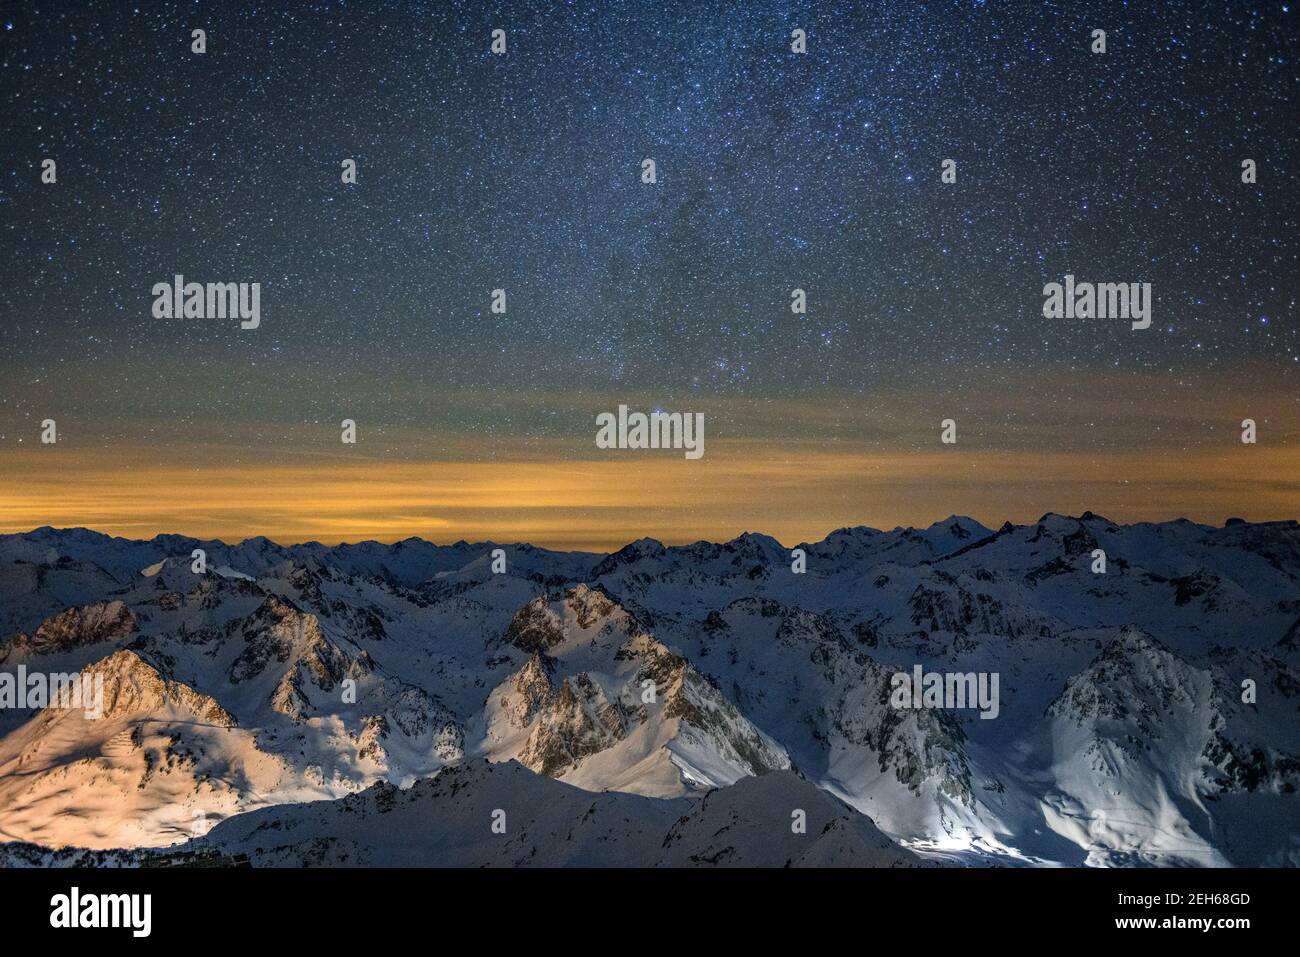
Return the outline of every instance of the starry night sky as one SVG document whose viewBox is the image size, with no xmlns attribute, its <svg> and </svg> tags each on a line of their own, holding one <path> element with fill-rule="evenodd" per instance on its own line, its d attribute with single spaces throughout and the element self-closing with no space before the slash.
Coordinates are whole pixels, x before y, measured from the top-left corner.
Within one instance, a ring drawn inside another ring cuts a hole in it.
<svg viewBox="0 0 1300 957">
<path fill-rule="evenodd" d="M 5 5 L 0 34 L 0 475 L 0 530 L 78 523 L 132 536 L 164 531 L 301 538 L 498 537 L 612 548 L 643 533 L 678 540 L 764 530 L 796 542 L 847 524 L 925 524 L 957 511 L 994 523 L 1089 507 L 1122 520 L 1300 515 L 1300 392 L 1297 12 L 1292 4 L 644 3 L 185 3 Z M 595 450 L 593 417 L 618 405 L 706 412 L 706 459 Z M 232 320 L 154 320 L 150 288 L 178 272 L 193 280 L 261 282 L 261 329 L 242 332 Z M 1042 286 L 1070 272 L 1082 280 L 1154 284 L 1154 325 L 1042 318 Z M 939 420 L 958 419 L 958 446 L 939 446 Z M 58 420 L 60 444 L 40 447 L 39 422 Z M 1260 445 L 1241 447 L 1239 422 L 1257 419 Z M 358 447 L 338 443 L 343 417 L 360 424 Z M 808 55 L 789 52 L 794 27 L 808 31 Z M 40 183 L 42 158 L 57 159 L 58 184 Z M 808 290 L 808 315 L 790 313 L 794 287 Z M 490 53 L 490 31 L 507 30 L 508 54 Z M 1091 29 L 1107 30 L 1107 54 L 1089 52 Z M 342 159 L 358 161 L 358 184 L 340 183 Z M 1259 183 L 1241 183 L 1241 159 L 1257 160 Z M 958 161 L 958 183 L 940 183 L 942 159 Z M 207 30 L 208 53 L 191 53 L 191 29 Z M 488 311 L 496 287 L 507 289 L 507 315 Z M 640 182 L 643 158 L 656 159 L 659 183 Z"/>
</svg>

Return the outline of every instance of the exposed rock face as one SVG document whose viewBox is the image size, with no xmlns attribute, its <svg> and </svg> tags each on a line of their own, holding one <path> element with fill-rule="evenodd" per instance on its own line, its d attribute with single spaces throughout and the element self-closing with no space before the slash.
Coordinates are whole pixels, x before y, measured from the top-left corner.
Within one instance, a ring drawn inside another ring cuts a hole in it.
<svg viewBox="0 0 1300 957">
<path fill-rule="evenodd" d="M 649 681 L 662 701 L 664 718 L 682 720 L 689 732 L 702 735 L 725 756 L 751 774 L 791 767 L 788 755 L 754 727 L 724 693 L 685 660 L 649 635 L 641 634 L 632 638 L 619 652 L 620 657 L 640 662 L 631 691 L 640 695 Z"/>
<path fill-rule="evenodd" d="M 611 617 L 619 609 L 617 603 L 603 591 L 583 585 L 578 585 L 569 591 L 565 599 L 565 604 L 574 614 L 579 627 L 585 629 L 604 619 Z"/>
<path fill-rule="evenodd" d="M 231 683 L 239 684 L 257 678 L 273 663 L 288 664 L 271 695 L 272 708 L 298 721 L 307 716 L 312 710 L 310 689 L 314 688 L 322 692 L 333 692 L 345 678 L 359 679 L 371 671 L 372 665 L 367 654 L 349 655 L 325 636 L 315 615 L 305 613 L 272 595 L 243 623 L 242 634 L 245 646 L 229 667 Z"/>
<path fill-rule="evenodd" d="M 584 673 L 562 680 L 559 690 L 546 705 L 519 758 L 525 766 L 550 776 L 558 776 L 586 757 L 601 751 L 625 737 L 627 724 L 625 716 L 617 704 L 608 700 L 602 689 Z"/>
<path fill-rule="evenodd" d="M 988 594 L 963 587 L 958 581 L 950 576 L 939 574 L 934 576 L 933 584 L 918 585 L 909 600 L 912 623 L 933 632 L 941 631 L 963 636 L 971 633 L 996 635 L 1016 638 L 1034 630 L 1032 623 L 1009 616 L 1000 601 Z M 1030 581 L 1041 576 L 1040 571 L 1030 575 Z"/>
<path fill-rule="evenodd" d="M 1257 793 L 1293 795 L 1300 793 L 1300 747 L 1285 749 L 1266 746 L 1247 732 L 1252 719 L 1258 717 L 1258 705 L 1245 703 L 1239 675 L 1248 674 L 1256 677 L 1256 695 L 1262 695 L 1281 708 L 1288 708 L 1300 728 L 1300 670 L 1271 654 L 1263 651 L 1244 652 L 1239 649 L 1226 649 L 1214 656 L 1215 667 L 1211 669 L 1212 688 L 1209 708 L 1208 739 L 1201 754 L 1212 770 L 1207 772 L 1209 791 L 1214 799 L 1226 794 Z"/>
<path fill-rule="evenodd" d="M 1224 719 L 1220 718 L 1213 723 L 1211 735 L 1201 755 L 1222 775 L 1215 782 L 1215 794 L 1264 792 L 1278 794 L 1295 795 L 1300 789 L 1300 753 L 1280 753 L 1257 745 L 1243 744 L 1230 738 Z"/>
<path fill-rule="evenodd" d="M 1048 708 L 1048 716 L 1067 719 L 1077 726 L 1100 721 L 1128 721 L 1139 734 L 1130 742 L 1130 747 L 1139 748 L 1158 733 L 1157 725 L 1174 708 L 1190 709 L 1194 706 L 1198 689 L 1204 678 L 1159 642 L 1137 629 L 1130 628 L 1109 643 L 1086 671 L 1069 679 L 1063 692 Z"/>
<path fill-rule="evenodd" d="M 295 608 L 272 595 L 246 620 L 239 623 L 246 646 L 229 668 L 229 678 L 232 683 L 239 684 L 262 673 L 272 661 L 283 663 L 287 661 L 295 645 L 296 632 L 302 618 Z"/>
<path fill-rule="evenodd" d="M 564 641 L 565 636 L 558 617 L 547 605 L 544 598 L 540 597 L 530 602 L 514 616 L 503 638 L 504 642 L 528 653 L 544 652 Z"/>
<path fill-rule="evenodd" d="M 513 695 L 502 697 L 502 705 L 512 725 L 521 729 L 527 727 L 541 710 L 549 705 L 553 698 L 551 677 L 555 669 L 555 662 L 536 652 L 515 677 L 513 685 Z"/>
<path fill-rule="evenodd" d="M 860 686 L 847 688 L 832 710 L 832 720 L 837 731 L 849 742 L 875 751 L 880 771 L 891 774 L 914 794 L 920 794 L 924 782 L 934 782 L 939 792 L 967 805 L 973 804 L 970 766 L 964 751 L 966 735 L 951 715 L 941 710 L 893 708 L 890 703 L 892 673 L 867 659 Z"/>
<path fill-rule="evenodd" d="M 687 733 L 698 732 L 719 755 L 748 774 L 760 774 L 770 770 L 782 770 L 791 768 L 790 757 L 779 744 L 759 731 L 721 691 L 691 667 L 685 665 L 677 679 L 669 686 L 664 715 L 682 721 Z"/>
<path fill-rule="evenodd" d="M 378 702 L 384 709 L 383 713 L 366 715 L 362 720 L 361 730 L 357 737 L 358 755 L 386 767 L 390 762 L 389 743 L 395 730 L 407 739 L 406 747 L 427 747 L 443 762 L 455 762 L 464 758 L 464 734 L 454 715 L 435 698 L 417 687 L 399 684 L 395 689 L 386 686 L 377 696 Z"/>
<path fill-rule="evenodd" d="M 153 712 L 170 704 L 190 712 L 202 721 L 224 728 L 236 726 L 236 720 L 210 696 L 196 691 L 185 684 L 162 676 L 157 669 L 131 650 L 121 650 L 90 667 L 83 674 L 83 681 L 103 679 L 104 703 L 103 717 L 108 718 L 142 712 Z"/>
<path fill-rule="evenodd" d="M 15 636 L 6 652 L 22 652 L 35 655 L 62 653 L 100 642 L 125 638 L 136 629 L 136 617 L 123 602 L 114 600 L 81 607 L 73 607 L 45 621 L 30 635 L 22 633 Z"/>
<path fill-rule="evenodd" d="M 494 695 L 510 728 L 528 732 L 519 749 L 509 754 L 529 769 L 557 778 L 583 766 L 584 760 L 610 751 L 649 724 L 651 733 L 664 735 L 664 747 L 709 752 L 738 775 L 791 767 L 788 754 L 754 727 L 725 695 L 687 662 L 643 630 L 632 616 L 604 593 L 581 586 L 568 592 L 560 603 L 565 614 L 535 601 L 526 610 L 530 622 L 546 621 L 546 644 L 560 659 L 537 652 Z M 560 675 L 563 663 L 579 641 L 587 668 Z"/>
<path fill-rule="evenodd" d="M 390 728 L 388 721 L 383 715 L 371 715 L 364 718 L 361 732 L 358 738 L 358 757 L 380 763 L 386 762 L 388 755 L 383 743 L 389 736 Z"/>
</svg>

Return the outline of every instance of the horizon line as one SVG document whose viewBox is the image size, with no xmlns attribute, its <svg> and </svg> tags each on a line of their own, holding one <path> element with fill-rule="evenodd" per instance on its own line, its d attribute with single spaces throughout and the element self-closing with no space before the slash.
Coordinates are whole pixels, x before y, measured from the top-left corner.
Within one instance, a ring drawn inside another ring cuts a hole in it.
<svg viewBox="0 0 1300 957">
<path fill-rule="evenodd" d="M 1189 524 L 1216 530 L 1234 526 L 1300 525 L 1300 518 L 1250 520 L 1233 516 L 1219 524 L 1195 520 L 1184 516 L 1168 519 L 1125 522 L 1114 520 L 1086 509 L 1078 515 L 1049 511 L 1034 521 L 1017 523 L 1008 519 L 996 526 L 991 526 L 971 516 L 953 513 L 926 526 L 898 525 L 888 529 L 864 524 L 841 526 L 830 530 L 821 539 L 801 541 L 788 546 L 775 536 L 761 531 L 746 530 L 729 538 L 716 540 L 704 538 L 669 542 L 649 534 L 634 538 L 615 548 L 602 552 L 579 548 L 558 548 L 520 540 L 509 542 L 488 538 L 472 541 L 462 537 L 452 542 L 438 541 L 419 535 L 410 535 L 389 540 L 368 538 L 330 543 L 315 539 L 280 541 L 265 535 L 253 535 L 234 541 L 218 536 L 207 537 L 180 532 L 159 532 L 147 538 L 133 538 L 82 525 L 58 526 L 48 524 L 18 531 L 0 531 L 0 539 L 29 536 L 41 532 L 65 533 L 84 532 L 113 540 L 144 544 L 163 537 L 176 537 L 198 542 L 214 542 L 230 548 L 261 541 L 286 549 L 308 546 L 327 548 L 355 547 L 370 544 L 393 546 L 413 541 L 439 548 L 475 546 L 527 547 L 544 551 L 612 555 L 638 542 L 652 541 L 666 548 L 682 548 L 700 544 L 721 545 L 749 537 L 767 537 L 785 549 L 823 543 L 836 533 L 863 530 L 884 535 L 913 531 L 920 532 L 946 526 L 955 521 L 966 520 L 979 526 L 991 537 L 1003 533 L 1009 525 L 1012 529 L 1027 528 L 1055 517 L 1078 522 L 1101 521 L 1122 528 L 1132 528 L 1145 525 Z"/>
</svg>

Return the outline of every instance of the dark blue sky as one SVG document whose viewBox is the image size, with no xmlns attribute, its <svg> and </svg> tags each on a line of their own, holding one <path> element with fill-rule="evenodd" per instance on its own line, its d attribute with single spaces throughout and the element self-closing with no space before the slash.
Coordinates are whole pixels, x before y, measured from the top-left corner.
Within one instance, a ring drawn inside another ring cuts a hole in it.
<svg viewBox="0 0 1300 957">
<path fill-rule="evenodd" d="M 1242 415 L 1235 397 L 1259 387 L 1261 414 L 1295 435 L 1300 356 L 1297 328 L 1297 12 L 1287 4 L 943 3 L 536 3 L 267 3 L 7 4 L 0 33 L 0 206 L 0 453 L 48 414 L 91 423 L 80 438 L 107 446 L 133 441 L 243 442 L 248 434 L 284 439 L 349 413 L 376 429 L 487 437 L 474 456 L 507 456 L 531 437 L 587 438 L 590 415 L 624 396 L 714 410 L 714 435 L 860 438 L 865 417 L 897 448 L 914 447 L 910 423 L 880 423 L 883 406 L 909 403 L 926 422 L 955 405 L 998 446 L 1029 445 L 1078 423 L 1078 403 L 1105 391 L 1117 416 L 1175 414 L 1190 397 L 1220 401 L 1225 422 Z M 1153 283 L 1155 325 L 1043 320 L 1041 287 L 1068 272 L 1092 281 Z M 173 277 L 262 283 L 262 327 L 152 319 L 150 288 Z M 1196 445 L 1216 414 L 1213 406 L 1174 441 Z M 808 315 L 789 312 L 793 287 L 809 291 Z M 58 160 L 58 185 L 40 184 L 42 158 Z M 507 288 L 508 314 L 489 313 L 489 293 Z M 507 55 L 489 53 L 490 30 L 507 30 Z M 807 30 L 809 53 L 790 53 L 790 30 Z M 360 164 L 356 186 L 339 182 L 345 156 Z M 1257 160 L 1259 184 L 1241 184 L 1240 161 Z M 655 158 L 660 182 L 641 184 L 640 161 Z M 1091 29 L 1108 31 L 1106 55 L 1089 52 Z M 940 184 L 942 159 L 958 161 L 958 183 Z M 835 412 L 834 422 L 799 414 L 796 402 Z M 190 52 L 191 29 L 207 30 L 208 53 Z M 1033 408 L 1001 412 L 1007 395 L 1028 396 Z M 1101 448 L 1121 433 L 1100 428 L 1085 441 Z"/>
</svg>

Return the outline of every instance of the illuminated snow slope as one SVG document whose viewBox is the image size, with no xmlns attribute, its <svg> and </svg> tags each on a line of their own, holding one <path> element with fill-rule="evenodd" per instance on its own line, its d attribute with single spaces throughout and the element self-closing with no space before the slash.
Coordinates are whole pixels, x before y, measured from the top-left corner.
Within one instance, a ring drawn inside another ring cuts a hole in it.
<svg viewBox="0 0 1300 957">
<path fill-rule="evenodd" d="M 175 536 L 131 542 L 77 529 L 0 536 L 0 672 L 86 672 L 106 676 L 106 714 L 95 721 L 75 710 L 0 708 L 0 840 L 58 847 L 162 847 L 180 843 L 235 815 L 212 836 L 268 856 L 243 828 L 272 819 L 305 830 L 350 806 L 364 817 L 373 801 L 428 801 L 441 792 L 423 778 L 459 766 L 477 789 L 512 787 L 557 801 L 556 828 L 573 795 L 607 791 L 651 799 L 644 828 L 690 813 L 704 794 L 736 794 L 729 858 L 771 862 L 791 789 L 816 788 L 861 812 L 855 820 L 930 858 L 966 863 L 1300 865 L 1300 525 L 1232 523 L 1221 529 L 1184 522 L 1120 526 L 1089 513 L 992 531 L 961 517 L 921 530 L 844 529 L 804 548 L 808 573 L 792 574 L 789 549 L 762 534 L 674 548 L 644 539 L 608 556 L 505 545 L 507 573 L 491 574 L 491 543 L 438 546 L 422 541 L 281 547 L 261 538 L 230 546 Z M 890 676 L 919 664 L 927 671 L 999 673 L 1000 714 L 986 721 L 974 710 L 901 710 L 889 704 Z M 350 835 L 353 862 L 398 861 L 402 851 L 366 824 Z M 807 859 L 868 861 L 852 828 Z M 480 845 L 447 850 L 447 861 L 506 863 L 514 851 Z M 625 834 L 616 841 L 629 863 L 681 863 Z M 211 574 L 191 572 L 192 549 L 205 549 Z M 1090 571 L 1095 548 L 1107 552 L 1107 574 Z M 492 763 L 510 762 L 507 778 L 484 777 Z M 1243 681 L 1254 682 L 1255 703 L 1243 702 Z"/>
</svg>

